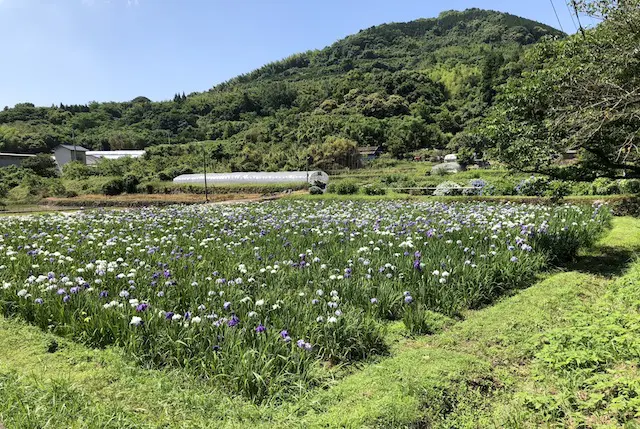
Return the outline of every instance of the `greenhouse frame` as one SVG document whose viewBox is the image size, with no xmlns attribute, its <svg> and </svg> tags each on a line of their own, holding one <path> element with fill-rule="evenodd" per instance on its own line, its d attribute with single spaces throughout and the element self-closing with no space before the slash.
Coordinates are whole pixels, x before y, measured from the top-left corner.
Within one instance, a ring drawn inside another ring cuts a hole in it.
<svg viewBox="0 0 640 429">
<path fill-rule="evenodd" d="M 287 183 L 296 184 L 308 183 L 312 185 L 319 183 L 326 186 L 329 181 L 329 176 L 323 171 L 316 170 L 312 171 L 265 172 L 246 172 L 224 173 L 206 173 L 206 182 L 211 185 L 226 184 L 283 184 Z M 175 184 L 205 184 L 205 174 L 184 174 L 172 179 Z"/>
</svg>

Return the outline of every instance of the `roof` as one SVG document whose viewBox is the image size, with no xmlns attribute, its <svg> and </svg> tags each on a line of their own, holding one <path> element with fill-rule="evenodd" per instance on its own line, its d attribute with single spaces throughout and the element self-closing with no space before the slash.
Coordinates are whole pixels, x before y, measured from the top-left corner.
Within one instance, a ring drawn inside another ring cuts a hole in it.
<svg viewBox="0 0 640 429">
<path fill-rule="evenodd" d="M 61 147 L 65 149 L 73 151 L 73 150 L 81 152 L 86 152 L 89 150 L 79 145 L 73 146 L 75 145 L 73 145 L 62 144 L 57 147 L 56 148 L 56 149 Z"/>
<path fill-rule="evenodd" d="M 367 146 L 365 147 L 359 147 L 357 148 L 358 152 L 362 155 L 367 155 L 374 154 L 382 150 L 380 146 Z"/>
<path fill-rule="evenodd" d="M 129 156 L 134 157 L 138 156 L 142 156 L 147 152 L 144 150 L 115 150 L 113 151 L 87 151 L 87 156 L 106 157 L 116 157 Z"/>
<path fill-rule="evenodd" d="M 212 184 L 217 184 L 224 183 L 228 184 L 239 183 L 290 183 L 294 182 L 299 183 L 320 181 L 327 183 L 330 177 L 324 172 L 319 170 L 311 170 L 307 171 L 261 172 L 244 172 L 222 173 L 207 173 L 206 176 L 208 182 Z M 197 174 L 183 174 L 173 179 L 173 183 L 204 183 L 204 173 Z"/>
<path fill-rule="evenodd" d="M 27 154 L 9 153 L 4 153 L 0 152 L 0 156 L 7 157 L 32 157 L 37 156 L 32 154 Z"/>
</svg>

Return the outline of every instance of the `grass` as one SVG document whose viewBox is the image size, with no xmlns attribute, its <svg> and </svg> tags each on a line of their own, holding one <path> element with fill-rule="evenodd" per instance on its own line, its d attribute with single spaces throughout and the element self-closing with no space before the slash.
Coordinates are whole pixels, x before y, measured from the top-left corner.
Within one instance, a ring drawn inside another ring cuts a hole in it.
<svg viewBox="0 0 640 429">
<path fill-rule="evenodd" d="M 328 193 L 317 195 L 311 195 L 305 191 L 295 192 L 282 198 L 289 199 L 354 201 L 403 200 L 428 201 L 441 201 L 450 202 L 461 201 L 465 202 L 474 201 L 506 202 L 527 203 L 542 203 L 551 201 L 549 197 L 525 196 L 443 196 L 413 195 L 401 193 L 390 190 L 384 195 L 366 195 L 361 193 L 350 195 L 343 195 Z M 587 195 L 585 196 L 570 196 L 564 198 L 564 202 L 576 204 L 592 204 L 597 201 L 608 203 L 612 203 L 633 197 L 633 195 L 611 195 L 603 196 Z"/>
<path fill-rule="evenodd" d="M 92 194 L 68 198 L 48 197 L 41 202 L 47 206 L 70 207 L 129 207 L 152 206 L 163 206 L 175 204 L 196 204 L 205 203 L 204 194 L 125 194 L 114 196 L 109 196 Z M 260 194 L 239 194 L 225 194 L 209 195 L 209 201 L 214 202 L 252 199 L 260 199 Z"/>
<path fill-rule="evenodd" d="M 640 263 L 635 259 L 640 249 L 640 219 L 616 218 L 613 229 L 595 248 L 582 254 L 575 262 L 547 276 L 529 288 L 504 299 L 490 307 L 465 313 L 464 318 L 435 336 L 407 337 L 401 322 L 390 324 L 388 338 L 392 352 L 388 358 L 363 363 L 361 369 L 312 392 L 301 392 L 296 402 L 256 405 L 218 390 L 215 386 L 174 371 L 144 370 L 127 361 L 117 349 L 93 350 L 43 332 L 20 321 L 0 319 L 0 420 L 7 427 L 348 427 L 565 427 L 632 426 L 638 409 L 637 394 L 640 377 L 635 365 L 640 337 L 635 319 L 640 298 Z M 564 363 L 584 351 L 583 344 L 575 339 L 593 340 L 593 352 L 604 359 L 573 367 Z"/>
</svg>

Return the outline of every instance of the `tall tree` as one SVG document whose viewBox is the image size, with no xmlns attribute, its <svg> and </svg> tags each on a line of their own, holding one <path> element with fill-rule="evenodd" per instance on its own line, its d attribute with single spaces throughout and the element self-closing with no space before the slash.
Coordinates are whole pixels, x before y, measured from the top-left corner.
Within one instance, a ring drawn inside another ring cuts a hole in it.
<svg viewBox="0 0 640 429">
<path fill-rule="evenodd" d="M 597 176 L 614 177 L 640 177 L 640 150 L 638 144 L 640 133 L 640 0 L 583 0 L 576 3 L 578 10 L 603 20 L 597 27 L 560 42 L 550 40 L 535 47 L 527 55 L 527 70 L 519 77 L 508 82 L 485 126 L 485 133 L 492 140 L 497 156 L 514 168 L 526 171 L 535 171 L 567 178 L 589 180 Z M 578 152 L 578 161 L 568 166 L 558 162 L 569 148 Z"/>
</svg>

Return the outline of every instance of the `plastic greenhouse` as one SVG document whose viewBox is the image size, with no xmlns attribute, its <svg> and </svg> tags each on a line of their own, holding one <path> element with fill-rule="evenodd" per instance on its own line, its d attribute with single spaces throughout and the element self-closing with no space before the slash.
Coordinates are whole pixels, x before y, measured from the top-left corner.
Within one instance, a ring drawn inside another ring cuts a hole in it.
<svg viewBox="0 0 640 429">
<path fill-rule="evenodd" d="M 206 173 L 207 183 L 211 185 L 222 184 L 261 184 L 308 183 L 312 185 L 319 181 L 325 185 L 329 182 L 329 177 L 324 171 L 314 171 L 268 172 L 246 172 L 224 173 Z M 204 174 L 184 174 L 173 179 L 173 183 L 186 184 L 204 184 L 205 180 Z"/>
</svg>

